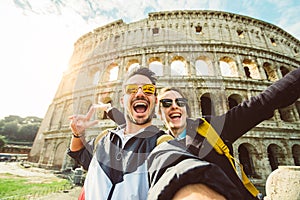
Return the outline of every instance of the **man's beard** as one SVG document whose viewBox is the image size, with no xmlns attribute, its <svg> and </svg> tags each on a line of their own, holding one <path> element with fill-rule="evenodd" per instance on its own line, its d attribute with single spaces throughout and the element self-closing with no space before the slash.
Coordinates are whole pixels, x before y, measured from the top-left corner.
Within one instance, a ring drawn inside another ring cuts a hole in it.
<svg viewBox="0 0 300 200">
<path fill-rule="evenodd" d="M 142 121 L 138 120 L 140 119 L 136 120 L 134 119 L 129 110 L 127 110 L 127 114 L 126 115 L 128 120 L 129 118 L 129 121 L 137 125 L 143 125 L 147 123 L 152 121 L 152 120 L 155 115 L 155 109 L 153 106 L 152 111 L 150 111 L 150 114 L 147 119 L 146 119 Z"/>
</svg>

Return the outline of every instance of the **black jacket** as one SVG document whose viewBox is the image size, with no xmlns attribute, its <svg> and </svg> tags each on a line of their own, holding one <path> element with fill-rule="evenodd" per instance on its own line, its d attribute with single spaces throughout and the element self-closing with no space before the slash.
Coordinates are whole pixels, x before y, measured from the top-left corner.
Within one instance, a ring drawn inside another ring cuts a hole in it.
<svg viewBox="0 0 300 200">
<path fill-rule="evenodd" d="M 232 152 L 232 143 L 261 122 L 272 117 L 274 112 L 276 109 L 285 107 L 295 102 L 300 96 L 300 67 L 287 75 L 270 86 L 264 91 L 257 96 L 251 98 L 234 107 L 223 115 L 219 116 L 203 116 L 214 128 Z M 196 131 L 198 126 L 203 123 L 202 119 L 187 119 L 187 125 L 186 138 L 182 139 L 179 141 L 171 141 L 169 146 L 156 147 L 160 149 L 155 151 L 155 155 L 150 155 L 150 158 L 155 160 L 148 160 L 149 174 L 151 183 L 151 188 L 157 188 L 156 183 L 163 189 L 166 185 L 160 183 L 158 174 L 163 175 L 166 169 L 160 167 L 167 164 L 161 162 L 165 160 L 168 161 L 170 148 L 176 148 L 180 146 L 201 159 L 214 164 L 218 165 L 238 188 L 243 198 L 239 199 L 256 199 L 248 192 L 239 178 L 225 155 L 219 155 L 207 141 L 200 135 Z M 159 155 L 160 159 L 154 159 Z M 166 166 L 172 166 L 169 162 Z M 176 165 L 176 161 L 174 161 L 173 165 Z M 180 143 L 184 145 L 176 144 Z M 183 179 L 182 182 L 186 182 Z"/>
</svg>

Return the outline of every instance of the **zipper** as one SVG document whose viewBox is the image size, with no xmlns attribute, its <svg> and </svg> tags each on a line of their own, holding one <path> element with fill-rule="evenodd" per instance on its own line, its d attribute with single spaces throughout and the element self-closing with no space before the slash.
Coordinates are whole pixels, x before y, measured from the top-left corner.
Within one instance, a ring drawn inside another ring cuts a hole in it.
<svg viewBox="0 0 300 200">
<path fill-rule="evenodd" d="M 113 184 L 108 196 L 107 200 L 111 200 L 112 198 L 113 192 L 115 188 L 115 184 Z"/>
</svg>

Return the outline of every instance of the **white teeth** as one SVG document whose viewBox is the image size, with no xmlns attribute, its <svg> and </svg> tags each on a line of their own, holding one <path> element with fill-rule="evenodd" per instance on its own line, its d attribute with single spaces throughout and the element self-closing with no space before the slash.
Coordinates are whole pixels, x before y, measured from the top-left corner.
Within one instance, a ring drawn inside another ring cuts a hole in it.
<svg viewBox="0 0 300 200">
<path fill-rule="evenodd" d="M 135 106 L 146 106 L 146 103 L 140 102 L 139 102 L 134 105 Z"/>
<path fill-rule="evenodd" d="M 176 114 L 171 114 L 170 117 L 181 117 L 181 114 L 175 113 Z"/>
</svg>

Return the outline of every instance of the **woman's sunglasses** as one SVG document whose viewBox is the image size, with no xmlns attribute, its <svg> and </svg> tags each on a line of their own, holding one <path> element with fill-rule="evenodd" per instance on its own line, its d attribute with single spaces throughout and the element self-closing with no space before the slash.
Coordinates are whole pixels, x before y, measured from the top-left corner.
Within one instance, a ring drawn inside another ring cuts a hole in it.
<svg viewBox="0 0 300 200">
<path fill-rule="evenodd" d="M 175 100 L 176 104 L 180 107 L 183 107 L 187 105 L 188 100 L 185 98 L 176 98 Z M 160 102 L 161 103 L 163 107 L 167 108 L 171 106 L 172 106 L 173 102 L 173 99 L 161 99 Z"/>
<path fill-rule="evenodd" d="M 138 92 L 139 88 L 141 88 L 144 94 L 149 95 L 155 94 L 156 90 L 155 86 L 152 84 L 146 84 L 142 86 L 139 86 L 135 84 L 127 84 L 125 88 L 125 92 L 128 94 L 134 94 Z"/>
</svg>

